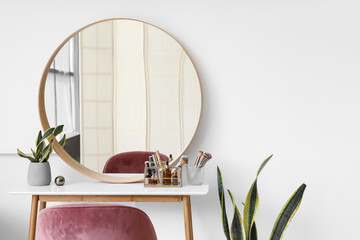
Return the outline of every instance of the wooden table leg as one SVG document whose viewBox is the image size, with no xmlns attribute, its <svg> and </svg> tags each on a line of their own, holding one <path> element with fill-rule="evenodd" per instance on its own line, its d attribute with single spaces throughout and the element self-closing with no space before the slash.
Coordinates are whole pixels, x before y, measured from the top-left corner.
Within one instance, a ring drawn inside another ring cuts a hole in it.
<svg viewBox="0 0 360 240">
<path fill-rule="evenodd" d="M 40 211 L 46 208 L 46 202 L 44 201 L 40 201 L 40 206 L 39 211 Z"/>
<path fill-rule="evenodd" d="M 183 197 L 183 204 L 184 216 L 185 228 L 185 232 L 186 240 L 193 240 L 193 233 L 192 222 L 191 209 L 191 205 L 190 196 L 188 195 L 184 196 Z"/>
<path fill-rule="evenodd" d="M 37 218 L 38 204 L 39 199 L 39 195 L 33 195 L 32 197 L 31 208 L 30 217 L 29 232 L 28 239 L 30 240 L 34 240 L 35 238 L 36 222 Z"/>
</svg>

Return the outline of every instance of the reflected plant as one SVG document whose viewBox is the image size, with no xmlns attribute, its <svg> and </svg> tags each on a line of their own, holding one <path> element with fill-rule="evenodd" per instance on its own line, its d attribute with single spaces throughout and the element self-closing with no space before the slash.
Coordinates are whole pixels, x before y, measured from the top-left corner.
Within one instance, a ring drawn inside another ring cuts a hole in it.
<svg viewBox="0 0 360 240">
<path fill-rule="evenodd" d="M 32 149 L 31 148 L 32 155 L 27 155 L 22 152 L 18 149 L 17 148 L 17 153 L 20 157 L 29 159 L 32 162 L 36 163 L 40 163 L 47 162 L 50 156 L 53 151 L 53 142 L 55 137 L 62 133 L 64 125 L 60 125 L 55 128 L 48 128 L 43 135 L 41 130 L 40 130 L 35 142 L 36 147 L 36 151 Z M 66 139 L 66 133 L 62 138 L 59 142 L 59 143 L 62 147 L 65 145 Z M 46 145 L 45 140 L 49 141 L 48 145 Z M 48 139 L 50 139 L 51 138 L 50 142 Z"/>
<path fill-rule="evenodd" d="M 234 211 L 231 225 L 229 230 L 228 221 L 225 204 L 225 197 L 221 170 L 217 166 L 217 175 L 219 199 L 222 212 L 222 220 L 223 230 L 227 240 L 258 240 L 257 229 L 255 222 L 255 218 L 259 207 L 259 200 L 257 188 L 257 180 L 260 173 L 273 155 L 271 155 L 263 161 L 258 170 L 256 177 L 247 194 L 244 206 L 244 219 L 242 219 L 240 212 L 235 202 L 233 195 L 230 190 L 227 190 L 232 202 Z M 278 240 L 282 239 L 283 234 L 288 225 L 298 209 L 300 205 L 306 185 L 302 184 L 287 201 L 278 216 L 269 239 L 272 240 Z"/>
</svg>

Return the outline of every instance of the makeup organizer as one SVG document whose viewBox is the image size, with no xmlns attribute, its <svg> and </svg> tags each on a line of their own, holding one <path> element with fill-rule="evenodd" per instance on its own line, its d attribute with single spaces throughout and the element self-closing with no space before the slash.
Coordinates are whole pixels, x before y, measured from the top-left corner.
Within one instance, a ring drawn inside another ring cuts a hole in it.
<svg viewBox="0 0 360 240">
<path fill-rule="evenodd" d="M 204 168 L 207 162 L 212 159 L 212 155 L 210 153 L 199 151 L 196 159 L 193 165 L 189 164 L 189 157 L 183 155 L 180 160 L 177 166 L 173 167 L 169 167 L 169 161 L 161 161 L 159 151 L 155 151 L 157 153 L 149 157 L 149 161 L 145 161 L 144 178 L 144 187 L 181 187 L 183 183 L 183 166 L 185 172 L 186 182 L 191 185 L 200 185 L 203 183 L 204 175 Z M 170 154 L 169 160 L 172 161 L 172 155 Z"/>
<path fill-rule="evenodd" d="M 182 170 L 181 166 L 172 167 L 168 165 L 172 160 L 172 155 L 170 154 L 168 161 L 161 161 L 160 154 L 158 149 L 155 154 L 149 156 L 149 161 L 145 161 L 144 178 L 144 187 L 182 187 Z"/>
<path fill-rule="evenodd" d="M 147 187 L 182 187 L 182 168 L 180 167 L 170 167 L 166 168 L 165 165 L 166 162 L 162 162 L 163 166 L 157 167 L 145 167 L 144 176 L 144 186 Z M 167 169 L 171 172 L 169 176 L 166 176 L 165 172 Z"/>
</svg>

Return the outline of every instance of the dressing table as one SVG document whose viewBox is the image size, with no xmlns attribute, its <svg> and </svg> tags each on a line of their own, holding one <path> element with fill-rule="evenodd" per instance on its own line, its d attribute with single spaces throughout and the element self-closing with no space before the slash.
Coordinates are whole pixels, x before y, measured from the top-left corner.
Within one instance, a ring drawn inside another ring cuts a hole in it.
<svg viewBox="0 0 360 240">
<path fill-rule="evenodd" d="M 104 165 L 110 157 L 121 152 L 140 151 L 155 151 L 159 149 L 162 154 L 175 156 L 169 165 L 174 165 L 189 146 L 199 125 L 202 108 L 202 93 L 200 81 L 194 64 L 186 51 L 176 39 L 163 30 L 149 23 L 132 19 L 109 19 L 89 24 L 76 31 L 64 40 L 53 53 L 45 67 L 40 83 L 39 94 L 39 111 L 41 123 L 44 130 L 51 126 L 64 125 L 63 131 L 67 138 L 64 148 L 54 139 L 54 149 L 59 157 L 72 168 L 93 180 L 78 182 L 66 182 L 65 186 L 59 187 L 52 183 L 48 186 L 30 186 L 23 184 L 19 185 L 10 193 L 32 195 L 31 211 L 29 231 L 29 239 L 34 239 L 37 214 L 38 210 L 44 209 L 47 202 L 183 202 L 186 240 L 193 240 L 190 195 L 207 195 L 208 185 L 194 186 L 185 185 L 179 188 L 145 188 L 143 182 L 143 174 L 131 175 L 121 175 L 103 174 Z"/>
<path fill-rule="evenodd" d="M 101 182 L 94 180 L 82 180 L 84 181 L 68 182 L 63 186 L 57 186 L 52 183 L 47 186 L 30 186 L 25 183 L 17 185 L 10 193 L 16 195 L 32 195 L 29 230 L 29 240 L 34 240 L 35 236 L 37 213 L 46 207 L 46 202 L 165 202 L 182 202 L 183 206 L 185 231 L 186 240 L 193 240 L 193 234 L 190 196 L 201 196 L 206 195 L 209 189 L 209 185 L 202 185 L 196 186 L 186 185 L 180 188 L 145 188 L 143 183 L 121 184 L 110 184 Z"/>
</svg>

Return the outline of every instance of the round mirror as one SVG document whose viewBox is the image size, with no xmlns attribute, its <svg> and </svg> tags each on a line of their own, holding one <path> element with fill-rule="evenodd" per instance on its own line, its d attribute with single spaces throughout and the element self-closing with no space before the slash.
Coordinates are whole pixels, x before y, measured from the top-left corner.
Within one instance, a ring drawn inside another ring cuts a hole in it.
<svg viewBox="0 0 360 240">
<path fill-rule="evenodd" d="M 42 125 L 45 130 L 50 126 L 64 125 L 64 133 L 68 136 L 64 149 L 55 140 L 54 149 L 63 160 L 75 169 L 88 176 L 106 182 L 132 182 L 141 180 L 142 176 L 117 177 L 102 173 L 106 161 L 115 154 L 134 151 L 159 151 L 166 155 L 172 154 L 175 162 L 189 145 L 196 131 L 200 118 L 202 106 L 201 85 L 194 65 L 185 50 L 174 38 L 164 31 L 150 24 L 141 21 L 129 19 L 110 19 L 93 23 L 77 31 L 67 38 L 55 51 L 47 63 L 41 81 L 39 95 L 39 108 Z"/>
</svg>

